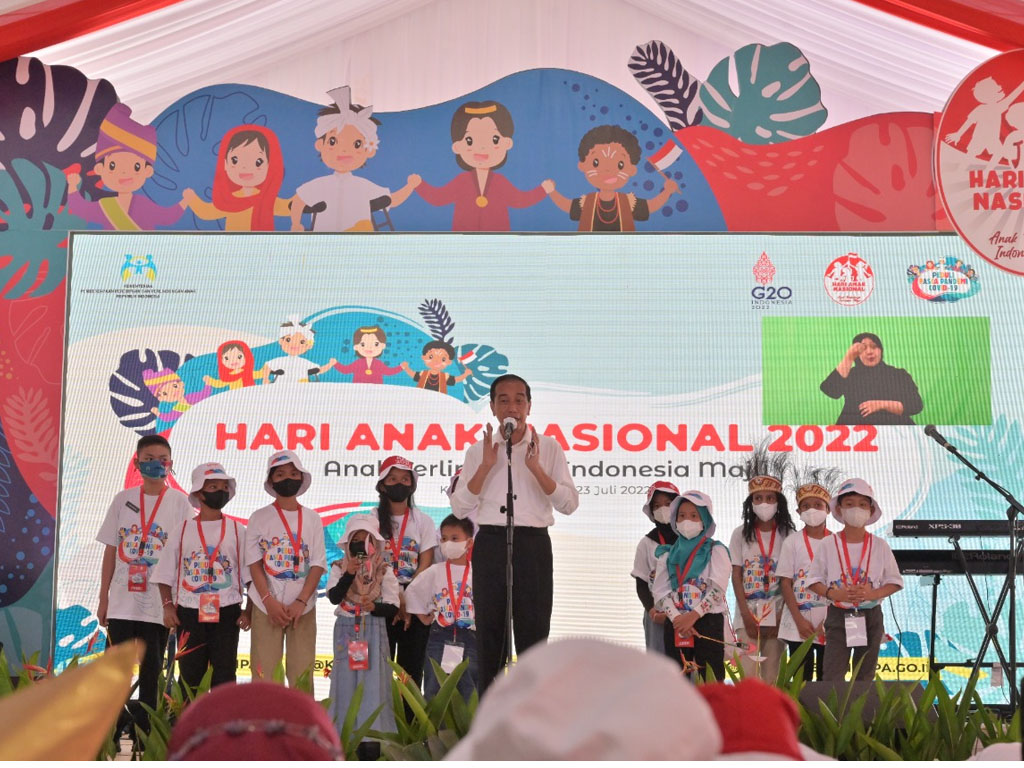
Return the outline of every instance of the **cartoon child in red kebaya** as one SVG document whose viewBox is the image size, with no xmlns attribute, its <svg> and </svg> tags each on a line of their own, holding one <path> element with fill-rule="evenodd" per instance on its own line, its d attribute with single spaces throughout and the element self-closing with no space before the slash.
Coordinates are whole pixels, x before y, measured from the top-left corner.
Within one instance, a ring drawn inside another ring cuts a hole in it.
<svg viewBox="0 0 1024 768">
<path fill-rule="evenodd" d="M 440 340 L 432 340 L 423 347 L 422 354 L 422 359 L 428 370 L 414 372 L 406 361 L 401 363 L 401 367 L 417 384 L 418 388 L 438 392 L 444 395 L 447 391 L 447 387 L 460 382 L 472 375 L 472 371 L 467 367 L 459 377 L 444 373 L 455 357 L 455 351 L 451 344 Z"/>
<path fill-rule="evenodd" d="M 221 140 L 214 177 L 211 203 L 204 201 L 191 189 L 184 189 L 183 197 L 187 205 L 198 218 L 206 220 L 225 219 L 224 231 L 274 231 L 274 216 L 288 217 L 290 200 L 277 197 L 284 175 L 284 163 L 276 133 L 265 127 L 256 125 L 241 125 L 229 130 Z"/>
<path fill-rule="evenodd" d="M 454 203 L 452 231 L 510 231 L 509 208 L 522 208 L 534 205 L 545 197 L 546 191 L 541 185 L 527 191 L 519 190 L 504 175 L 494 172 L 505 164 L 513 143 L 514 123 L 507 108 L 496 101 L 466 102 L 457 108 L 451 122 L 452 149 L 459 167 L 465 171 L 443 186 L 436 187 L 423 181 L 415 190 L 428 203 L 437 207 Z"/>
<path fill-rule="evenodd" d="M 218 377 L 204 376 L 204 382 L 212 387 L 233 390 L 254 385 L 257 379 L 264 380 L 270 367 L 266 364 L 259 370 L 254 370 L 254 361 L 253 354 L 249 346 L 241 341 L 233 340 L 222 343 L 217 350 Z"/>
<path fill-rule="evenodd" d="M 353 374 L 353 383 L 362 383 L 383 384 L 383 376 L 397 374 L 402 370 L 402 366 L 391 367 L 384 364 L 379 358 L 386 348 L 387 338 L 383 329 L 377 326 L 358 327 L 353 336 L 353 347 L 356 354 L 356 360 L 348 365 L 342 365 L 333 357 L 328 364 L 343 373 Z"/>
<path fill-rule="evenodd" d="M 619 191 L 635 174 L 642 155 L 638 140 L 632 133 L 619 126 L 604 125 L 593 128 L 583 136 L 578 148 L 579 168 L 584 174 L 588 182 L 598 190 L 570 201 L 554 189 L 553 182 L 548 190 L 551 200 L 561 209 L 569 214 L 571 220 L 579 222 L 579 231 L 605 231 L 620 232 L 635 231 L 635 221 L 647 221 L 651 211 L 659 209 L 680 187 L 666 176 L 662 191 L 653 199 L 645 200 L 632 193 L 623 193 Z"/>
</svg>

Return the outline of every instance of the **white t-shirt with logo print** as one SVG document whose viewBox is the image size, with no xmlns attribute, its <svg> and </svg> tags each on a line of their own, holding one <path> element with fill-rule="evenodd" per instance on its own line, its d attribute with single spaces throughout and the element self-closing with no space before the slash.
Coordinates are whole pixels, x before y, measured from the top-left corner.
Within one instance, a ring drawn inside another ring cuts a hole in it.
<svg viewBox="0 0 1024 768">
<path fill-rule="evenodd" d="M 184 523 L 170 538 L 165 547 L 164 555 L 154 570 L 152 577 L 155 583 L 173 586 L 172 595 L 177 605 L 198 610 L 201 594 L 217 593 L 221 608 L 242 602 L 245 586 L 250 581 L 248 568 L 242 565 L 244 553 L 245 525 L 233 520 L 224 518 L 224 538 L 221 543 L 221 520 L 201 522 L 206 548 L 205 552 L 197 528 L 198 517 Z M 219 541 L 220 545 L 213 567 L 214 573 L 212 583 L 209 578 L 210 556 L 218 546 Z"/>
<path fill-rule="evenodd" d="M 729 545 L 731 564 L 741 568 L 742 583 L 747 605 L 755 617 L 761 619 L 760 625 L 766 627 L 777 625 L 780 611 L 783 606 L 778 578 L 777 567 L 783 544 L 788 535 L 776 527 L 773 544 L 771 531 L 765 532 L 754 529 L 752 542 L 746 541 L 743 536 L 743 526 L 739 525 L 733 532 Z M 737 628 L 743 628 L 742 614 L 738 604 L 734 613 L 734 623 Z M 768 564 L 762 563 L 761 546 L 765 551 Z M 764 570 L 767 565 L 767 578 Z"/>
<path fill-rule="evenodd" d="M 451 627 L 454 622 L 460 627 L 475 630 L 475 613 L 473 599 L 472 568 L 464 565 L 451 564 L 451 589 L 449 589 L 448 572 L 449 562 L 434 564 L 418 575 L 408 586 L 405 593 L 407 613 L 433 616 L 434 622 L 444 628 Z M 463 590 L 462 581 L 465 573 L 467 582 L 459 608 L 458 617 L 454 615 L 454 604 Z"/>
<path fill-rule="evenodd" d="M 147 522 L 152 516 L 152 525 L 146 539 L 143 553 L 139 551 L 142 529 L 139 504 L 141 487 L 134 487 L 117 493 L 110 505 L 96 538 L 102 544 L 115 547 L 115 567 L 108 594 L 107 618 L 148 622 L 158 624 L 163 624 L 162 603 L 157 585 L 153 580 L 154 569 L 160 561 L 171 536 L 178 533 L 182 524 L 197 514 L 185 493 L 168 487 L 158 508 L 159 495 L 145 495 L 145 511 Z M 147 570 L 147 588 L 142 592 L 128 591 L 131 565 L 144 565 Z"/>
<path fill-rule="evenodd" d="M 795 598 L 802 616 L 816 628 L 824 622 L 829 601 L 813 592 L 809 588 L 813 559 L 818 557 L 820 547 L 831 539 L 831 534 L 819 539 L 805 536 L 802 530 L 787 537 L 783 544 L 777 568 L 777 577 L 792 579 Z M 791 642 L 802 642 L 800 634 L 788 605 L 783 601 L 779 630 L 779 638 Z M 810 545 L 811 553 L 807 552 Z"/>
<path fill-rule="evenodd" d="M 393 539 L 399 550 L 397 577 L 399 584 L 404 586 L 410 583 L 415 576 L 421 554 L 438 546 L 438 535 L 434 524 L 430 517 L 415 507 L 409 507 L 409 516 L 401 543 L 397 541 L 402 532 L 403 516 L 391 516 L 392 534 L 392 539 L 386 537 L 384 544 L 384 557 L 387 564 L 393 568 L 395 559 L 391 544 Z M 377 515 L 379 511 L 375 510 L 371 514 Z"/>
<path fill-rule="evenodd" d="M 272 504 L 254 511 L 247 522 L 243 556 L 244 564 L 252 569 L 262 562 L 271 595 L 285 606 L 293 602 L 301 593 L 306 578 L 312 566 L 327 569 L 323 524 L 318 514 L 311 508 L 300 506 L 299 510 L 282 510 L 293 536 L 299 536 L 298 521 L 302 515 L 301 540 L 296 564 L 294 546 L 275 508 Z M 253 588 L 250 597 L 255 606 L 266 613 L 261 595 Z M 314 610 L 316 601 L 310 598 L 302 614 Z"/>
</svg>

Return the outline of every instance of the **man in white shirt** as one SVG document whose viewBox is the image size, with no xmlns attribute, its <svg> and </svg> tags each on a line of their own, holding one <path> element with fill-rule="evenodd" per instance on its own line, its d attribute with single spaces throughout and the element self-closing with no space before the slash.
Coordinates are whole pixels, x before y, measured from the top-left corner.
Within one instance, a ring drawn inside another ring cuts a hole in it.
<svg viewBox="0 0 1024 768">
<path fill-rule="evenodd" d="M 538 434 L 526 422 L 531 406 L 531 391 L 526 380 L 508 373 L 497 378 L 490 387 L 490 408 L 500 426 L 509 417 L 516 422 L 511 434 L 514 501 L 513 623 L 517 655 L 549 636 L 553 593 L 551 543 L 546 529 L 554 523 L 553 511 L 571 515 L 580 501 L 563 450 L 554 438 Z M 475 539 L 473 559 L 480 688 L 482 695 L 499 671 L 504 660 L 505 636 L 506 576 L 506 504 L 508 487 L 505 440 L 488 425 L 483 438 L 468 449 L 458 486 L 450 498 L 454 515 L 463 519 L 475 511 L 479 530 Z"/>
</svg>

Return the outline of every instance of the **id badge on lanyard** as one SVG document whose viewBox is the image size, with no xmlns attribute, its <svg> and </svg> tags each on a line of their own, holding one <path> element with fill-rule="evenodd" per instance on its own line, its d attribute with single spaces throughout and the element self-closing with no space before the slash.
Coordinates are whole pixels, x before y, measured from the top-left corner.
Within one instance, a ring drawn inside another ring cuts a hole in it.
<svg viewBox="0 0 1024 768">
<path fill-rule="evenodd" d="M 368 670 L 370 666 L 368 642 L 364 640 L 359 640 L 362 622 L 361 619 L 361 606 L 356 605 L 355 630 L 355 638 L 349 641 L 347 649 L 348 665 L 350 670 Z"/>
<path fill-rule="evenodd" d="M 464 657 L 464 646 L 460 643 L 449 641 L 445 643 L 440 664 L 443 671 L 449 674 L 461 663 Z"/>
<path fill-rule="evenodd" d="M 201 593 L 199 602 L 198 619 L 200 623 L 215 623 L 219 622 L 220 614 L 220 595 L 216 593 Z"/>
<path fill-rule="evenodd" d="M 867 646 L 868 642 L 866 626 L 866 617 L 858 612 L 845 616 L 845 626 L 846 646 L 850 648 Z"/>
<path fill-rule="evenodd" d="M 690 648 L 694 647 L 694 637 L 692 636 L 683 637 L 678 631 L 674 631 L 675 643 L 675 648 Z"/>
<path fill-rule="evenodd" d="M 128 567 L 128 592 L 146 592 L 148 587 L 148 566 L 145 564 L 130 564 Z"/>
</svg>

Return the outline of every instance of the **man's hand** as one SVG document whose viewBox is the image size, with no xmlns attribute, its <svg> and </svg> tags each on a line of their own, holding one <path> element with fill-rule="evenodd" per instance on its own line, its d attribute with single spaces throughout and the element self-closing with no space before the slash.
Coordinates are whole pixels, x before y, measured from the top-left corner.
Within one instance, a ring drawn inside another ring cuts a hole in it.
<svg viewBox="0 0 1024 768">
<path fill-rule="evenodd" d="M 531 438 L 527 448 L 525 463 L 527 467 L 531 472 L 536 473 L 540 468 L 540 454 L 539 443 L 535 429 L 531 427 Z"/>
<path fill-rule="evenodd" d="M 498 453 L 498 446 L 493 437 L 493 430 L 492 425 L 488 423 L 485 429 L 483 448 L 481 459 L 481 466 L 488 471 L 496 465 Z"/>
</svg>

